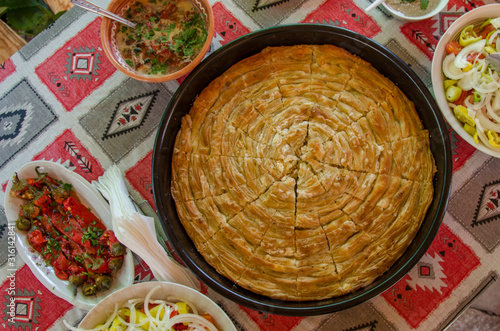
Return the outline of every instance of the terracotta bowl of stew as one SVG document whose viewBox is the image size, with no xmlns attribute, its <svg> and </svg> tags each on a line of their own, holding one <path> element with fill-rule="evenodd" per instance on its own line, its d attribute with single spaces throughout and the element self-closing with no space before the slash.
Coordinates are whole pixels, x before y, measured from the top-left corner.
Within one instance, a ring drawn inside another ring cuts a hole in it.
<svg viewBox="0 0 500 331">
<path fill-rule="evenodd" d="M 208 51 L 214 34 L 214 23 L 212 10 L 208 0 L 155 0 L 112 0 L 108 5 L 107 9 L 137 24 L 135 29 L 105 17 L 103 17 L 101 27 L 101 39 L 104 51 L 111 63 L 119 70 L 125 74 L 137 80 L 154 83 L 165 82 L 179 78 L 191 72 L 202 60 Z"/>
</svg>

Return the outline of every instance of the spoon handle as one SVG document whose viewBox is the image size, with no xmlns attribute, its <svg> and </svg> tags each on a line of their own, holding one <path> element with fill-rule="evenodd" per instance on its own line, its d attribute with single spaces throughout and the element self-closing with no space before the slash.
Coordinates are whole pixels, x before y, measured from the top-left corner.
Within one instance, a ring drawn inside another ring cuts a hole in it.
<svg viewBox="0 0 500 331">
<path fill-rule="evenodd" d="M 135 28 L 136 24 L 117 15 L 113 13 L 95 5 L 85 0 L 71 0 L 71 3 L 76 6 L 80 7 L 84 9 L 100 15 L 105 16 L 112 19 L 124 24 L 130 27 Z"/>
<path fill-rule="evenodd" d="M 365 11 L 367 13 L 379 5 L 386 0 L 376 0 L 366 8 Z"/>
</svg>

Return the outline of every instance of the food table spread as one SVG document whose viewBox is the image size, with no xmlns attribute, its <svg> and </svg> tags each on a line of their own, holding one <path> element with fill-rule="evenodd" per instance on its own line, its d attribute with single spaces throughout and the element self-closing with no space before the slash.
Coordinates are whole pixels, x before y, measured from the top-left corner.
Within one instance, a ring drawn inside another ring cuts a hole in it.
<svg viewBox="0 0 500 331">
<path fill-rule="evenodd" d="M 103 52 L 99 36 L 102 18 L 78 8 L 72 8 L 55 23 L 20 50 L 0 67 L 0 102 L 1 140 L 0 166 L 3 194 L 12 175 L 29 161 L 46 160 L 60 164 L 91 182 L 98 179 L 114 163 L 123 171 L 129 193 L 145 214 L 155 217 L 155 203 L 153 198 L 151 166 L 157 129 L 168 103 L 184 78 L 164 83 L 147 83 L 134 80 L 115 69 Z M 454 320 L 478 294 L 495 281 L 500 270 L 497 254 L 499 229 L 497 223 L 500 213 L 499 159 L 477 151 L 449 128 L 449 135 L 453 156 L 453 173 L 452 192 L 443 222 L 427 252 L 408 274 L 388 290 L 367 302 L 335 313 L 316 316 L 286 316 L 250 309 L 230 301 L 206 286 L 202 286 L 202 291 L 223 308 L 239 330 L 349 330 L 378 328 L 385 330 L 441 330 Z M 464 13 L 493 1 L 451 1 L 438 16 L 419 22 L 405 22 L 394 19 L 381 6 L 367 14 L 363 11 L 371 2 L 367 0 L 235 1 L 211 1 L 215 22 L 215 33 L 211 46 L 211 52 L 248 33 L 273 26 L 297 23 L 314 23 L 346 28 L 370 38 L 386 47 L 409 65 L 431 91 L 431 60 L 440 37 L 451 23 Z M 65 328 L 63 321 L 76 326 L 87 312 L 56 296 L 40 282 L 13 247 L 16 238 L 3 210 L 0 214 L 0 259 L 3 297 L 0 313 L 2 329 L 15 330 L 60 330 Z M 154 280 L 154 276 L 145 262 L 134 256 L 135 283 Z M 157 222 L 158 237 L 167 240 L 161 228 Z M 93 1 L 105 8 L 108 1 Z M 165 248 L 175 254 L 167 242 Z"/>
</svg>

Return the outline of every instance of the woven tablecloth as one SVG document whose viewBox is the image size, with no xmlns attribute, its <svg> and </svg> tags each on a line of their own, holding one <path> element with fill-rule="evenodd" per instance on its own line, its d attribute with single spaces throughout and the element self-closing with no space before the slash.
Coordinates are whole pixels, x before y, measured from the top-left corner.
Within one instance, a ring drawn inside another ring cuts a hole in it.
<svg viewBox="0 0 500 331">
<path fill-rule="evenodd" d="M 129 191 L 147 214 L 154 215 L 155 207 L 152 192 L 151 172 L 152 152 L 158 126 L 169 100 L 179 86 L 180 80 L 159 84 L 142 83 L 129 78 L 114 68 L 103 53 L 99 35 L 101 18 L 75 7 L 0 66 L 0 181 L 2 185 L 1 200 L 3 201 L 6 184 L 16 170 L 30 160 L 50 160 L 61 164 L 91 181 L 97 179 L 114 162 L 123 170 Z M 369 301 L 349 309 L 326 315 L 303 317 L 282 316 L 249 309 L 228 300 L 206 287 L 202 291 L 224 308 L 239 330 L 409 330 L 442 330 L 483 290 L 496 280 L 500 270 L 499 248 L 500 236 L 500 160 L 477 151 L 450 129 L 449 134 L 453 152 L 453 174 L 452 193 L 444 220 L 431 246 L 417 265 L 393 287 Z M 396 20 L 380 6 L 367 14 L 363 11 L 371 2 L 367 0 L 224 0 L 211 2 L 215 18 L 215 33 L 210 52 L 247 33 L 273 26 L 294 23 L 316 23 L 347 28 L 373 39 L 386 47 L 410 65 L 432 92 L 430 67 L 433 54 L 440 37 L 450 24 L 465 12 L 494 1 L 450 0 L 448 6 L 438 15 L 422 22 L 404 22 Z M 20 257 L 7 249 L 12 238 L 4 212 L 0 205 L 0 330 L 65 330 L 63 320 L 76 326 L 87 312 L 57 297 L 40 283 Z M 135 283 L 154 279 L 147 265 L 135 258 Z M 140 112 L 131 116 L 126 107 L 143 104 Z M 15 318 L 9 315 L 10 301 L 15 301 Z M 106 7 L 108 0 L 95 1 L 97 5 Z"/>
</svg>

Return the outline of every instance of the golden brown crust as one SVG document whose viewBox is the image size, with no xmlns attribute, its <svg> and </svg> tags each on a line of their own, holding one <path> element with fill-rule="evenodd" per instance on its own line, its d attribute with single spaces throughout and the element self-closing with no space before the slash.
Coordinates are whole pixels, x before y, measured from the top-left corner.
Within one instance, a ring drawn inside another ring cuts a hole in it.
<svg viewBox="0 0 500 331">
<path fill-rule="evenodd" d="M 172 167 L 172 193 L 181 222 L 200 253 L 217 271 L 239 285 L 256 293 L 283 300 L 299 301 L 324 299 L 345 294 L 368 285 L 388 269 L 403 253 L 415 236 L 432 200 L 433 192 L 432 178 L 436 170 L 430 149 L 429 136 L 419 119 L 413 104 L 391 81 L 384 77 L 367 62 L 334 45 L 299 45 L 287 47 L 271 47 L 234 65 L 202 91 L 183 120 L 174 147 Z"/>
</svg>

